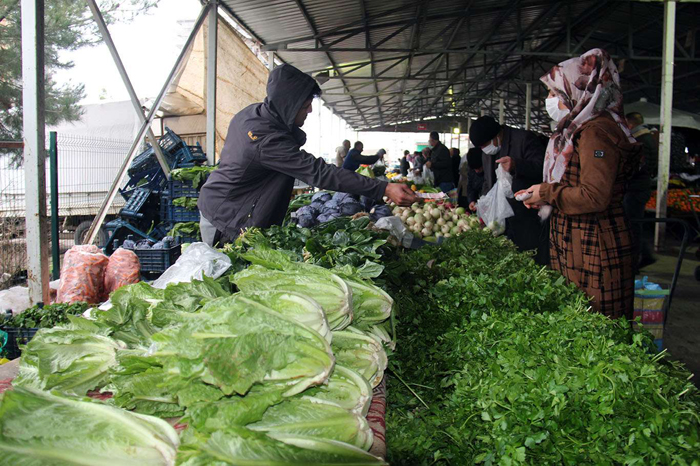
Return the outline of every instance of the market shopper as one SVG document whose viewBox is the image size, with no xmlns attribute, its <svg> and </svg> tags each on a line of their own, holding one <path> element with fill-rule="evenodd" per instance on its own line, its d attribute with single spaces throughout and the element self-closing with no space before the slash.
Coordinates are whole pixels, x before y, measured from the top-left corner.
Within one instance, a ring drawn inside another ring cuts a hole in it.
<svg viewBox="0 0 700 466">
<path fill-rule="evenodd" d="M 382 155 L 378 153 L 372 156 L 367 156 L 361 155 L 364 147 L 362 142 L 358 141 L 354 143 L 353 148 L 348 153 L 343 164 L 342 168 L 355 172 L 362 165 L 372 165 L 378 161 Z"/>
<path fill-rule="evenodd" d="M 638 169 L 641 150 L 625 124 L 618 72 L 608 53 L 600 49 L 593 49 L 578 57 L 567 60 L 554 67 L 540 79 L 550 90 L 546 103 L 546 109 L 557 125 L 548 145 L 544 171 L 544 183 L 535 185 L 515 195 L 531 194 L 525 205 L 539 209 L 540 216 L 550 221 L 551 266 L 590 296 L 592 309 L 614 318 L 632 318 L 634 285 L 632 236 L 623 208 L 624 186 Z"/>
<path fill-rule="evenodd" d="M 467 160 L 460 167 L 459 198 L 459 205 L 464 208 L 474 212 L 476 211 L 476 203 L 482 193 L 484 178 L 484 173 L 482 159 L 482 150 L 478 147 L 474 147 L 468 151 L 466 156 Z"/>
<path fill-rule="evenodd" d="M 347 154 L 350 149 L 351 145 L 350 141 L 346 139 L 343 141 L 342 145 L 336 148 L 336 156 L 335 163 L 337 167 L 342 167 L 345 158 Z"/>
<path fill-rule="evenodd" d="M 625 115 L 626 124 L 632 135 L 642 146 L 642 158 L 639 168 L 628 183 L 623 202 L 625 212 L 631 222 L 630 226 L 634 240 L 635 272 L 644 267 L 656 262 L 650 243 L 643 238 L 643 225 L 637 221 L 644 218 L 646 204 L 651 196 L 652 188 L 652 174 L 649 169 L 649 165 L 658 166 L 658 146 L 655 139 L 650 130 L 644 123 L 643 116 L 636 111 Z"/>
<path fill-rule="evenodd" d="M 428 142 L 430 149 L 429 157 L 425 165 L 433 172 L 434 178 L 434 186 L 438 187 L 444 192 L 448 192 L 455 188 L 452 166 L 452 161 L 449 150 L 439 141 L 439 137 L 438 132 L 434 131 L 430 133 Z"/>
<path fill-rule="evenodd" d="M 408 158 L 410 154 L 409 150 L 405 150 L 403 156 L 400 160 L 400 172 L 401 176 L 406 177 L 410 168 Z"/>
<path fill-rule="evenodd" d="M 486 194 L 496 183 L 496 168 L 498 163 L 513 176 L 512 185 L 513 191 L 522 190 L 542 181 L 542 175 L 545 153 L 545 147 L 539 135 L 532 131 L 523 130 L 501 125 L 492 116 L 482 116 L 473 122 L 470 129 L 470 140 L 477 147 L 481 147 L 484 178 L 482 194 Z M 546 266 L 549 262 L 548 228 L 546 224 L 541 222 L 536 212 L 529 210 L 520 202 L 510 198 L 509 202 L 514 212 L 514 216 L 506 220 L 506 235 L 522 251 L 535 250 L 535 262 Z"/>
<path fill-rule="evenodd" d="M 290 201 L 295 178 L 315 187 L 365 196 L 378 200 L 385 196 L 401 205 L 409 205 L 419 199 L 407 186 L 371 179 L 331 165 L 300 148 L 306 141 L 305 133 L 301 129 L 307 116 L 312 110 L 312 100 L 322 92 L 314 79 L 290 65 L 285 64 L 274 69 L 270 74 L 267 85 L 267 96 L 264 102 L 251 105 L 236 114 L 230 123 L 226 140 L 221 155 L 219 168 L 211 174 L 201 190 L 198 204 L 201 214 L 202 238 L 209 244 L 221 244 L 236 238 L 242 229 L 253 226 L 265 228 L 283 222 Z"/>
<path fill-rule="evenodd" d="M 459 148 L 453 148 L 455 147 L 449 149 L 451 160 L 452 165 L 453 181 L 455 185 L 459 185 L 460 175 L 459 170 L 461 159 L 460 152 Z"/>
</svg>

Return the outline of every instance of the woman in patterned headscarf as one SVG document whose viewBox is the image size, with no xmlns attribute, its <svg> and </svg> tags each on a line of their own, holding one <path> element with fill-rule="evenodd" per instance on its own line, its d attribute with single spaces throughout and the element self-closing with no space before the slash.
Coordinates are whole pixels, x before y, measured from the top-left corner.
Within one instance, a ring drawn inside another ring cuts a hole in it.
<svg viewBox="0 0 700 466">
<path fill-rule="evenodd" d="M 626 127 L 618 72 L 608 53 L 600 49 L 593 49 L 578 57 L 567 60 L 552 68 L 541 80 L 548 88 L 547 111 L 557 124 L 547 148 L 544 167 L 544 183 L 533 186 L 517 194 L 531 193 L 531 197 L 525 201 L 526 206 L 540 209 L 540 218 L 550 220 L 550 243 L 551 265 L 590 296 L 592 309 L 614 318 L 632 318 L 634 285 L 632 237 L 622 206 L 625 184 L 639 164 L 640 148 Z"/>
</svg>

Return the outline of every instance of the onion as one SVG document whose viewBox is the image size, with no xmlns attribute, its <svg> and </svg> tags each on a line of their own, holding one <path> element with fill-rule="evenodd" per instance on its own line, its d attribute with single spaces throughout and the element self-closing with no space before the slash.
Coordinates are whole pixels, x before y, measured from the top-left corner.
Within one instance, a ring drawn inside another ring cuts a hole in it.
<svg viewBox="0 0 700 466">
<path fill-rule="evenodd" d="M 446 223 L 444 219 L 442 218 L 438 218 L 436 222 L 436 224 L 440 226 L 444 226 Z"/>
<path fill-rule="evenodd" d="M 445 234 L 449 233 L 450 231 L 450 227 L 446 226 L 448 225 L 443 225 L 441 228 L 442 233 Z"/>
<path fill-rule="evenodd" d="M 456 225 L 451 221 L 447 221 L 445 225 L 447 226 L 451 229 Z"/>
<path fill-rule="evenodd" d="M 413 217 L 408 217 L 406 221 L 406 223 L 410 226 L 414 225 L 416 223 L 416 219 Z"/>
<path fill-rule="evenodd" d="M 415 223 L 418 224 L 422 225 L 425 221 L 426 220 L 423 214 L 421 213 L 416 213 L 415 217 L 414 215 Z"/>
<path fill-rule="evenodd" d="M 428 228 L 432 229 L 435 223 L 428 219 L 426 219 L 426 220 L 423 224 L 424 228 Z"/>
<path fill-rule="evenodd" d="M 460 216 L 465 214 L 465 209 L 462 207 L 457 207 L 459 208 L 455 209 L 455 213 Z"/>
<path fill-rule="evenodd" d="M 441 215 L 440 210 L 436 208 L 434 208 L 430 211 L 430 215 L 435 219 L 439 218 Z"/>
<path fill-rule="evenodd" d="M 432 229 L 427 228 L 423 228 L 421 232 L 421 235 L 424 237 L 431 236 L 432 234 Z"/>
</svg>

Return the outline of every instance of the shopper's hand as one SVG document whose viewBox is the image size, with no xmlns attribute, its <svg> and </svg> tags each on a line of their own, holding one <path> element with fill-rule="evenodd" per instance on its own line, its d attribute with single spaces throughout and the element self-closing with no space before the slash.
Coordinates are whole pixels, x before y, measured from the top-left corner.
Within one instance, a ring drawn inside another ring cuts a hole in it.
<svg viewBox="0 0 700 466">
<path fill-rule="evenodd" d="M 385 192 L 385 196 L 389 197 L 393 202 L 400 206 L 409 206 L 415 202 L 419 201 L 420 199 L 408 186 L 402 183 L 388 183 Z"/>
<path fill-rule="evenodd" d="M 532 194 L 530 198 L 523 201 L 524 205 L 529 209 L 531 208 L 538 209 L 546 203 L 542 201 L 540 193 L 540 189 L 541 185 L 537 184 L 532 186 L 526 190 L 520 191 L 515 195 L 526 193 Z"/>
<path fill-rule="evenodd" d="M 500 158 L 495 161 L 500 164 L 506 172 L 512 173 L 515 167 L 515 163 L 513 159 L 508 156 Z"/>
<path fill-rule="evenodd" d="M 476 212 L 476 201 L 475 203 L 474 201 L 469 204 L 469 210 L 473 212 Z"/>
<path fill-rule="evenodd" d="M 432 164 L 430 161 L 428 161 L 425 163 L 425 167 L 426 166 L 429 168 L 431 168 Z"/>
</svg>

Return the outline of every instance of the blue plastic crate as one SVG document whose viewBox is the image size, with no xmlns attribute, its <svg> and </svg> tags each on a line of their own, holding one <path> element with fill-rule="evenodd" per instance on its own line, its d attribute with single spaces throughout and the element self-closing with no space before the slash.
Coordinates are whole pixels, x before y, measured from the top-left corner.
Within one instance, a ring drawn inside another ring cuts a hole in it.
<svg viewBox="0 0 700 466">
<path fill-rule="evenodd" d="M 173 205 L 173 200 L 177 198 L 172 198 L 166 195 L 162 195 L 160 204 L 161 214 L 161 221 L 170 223 L 172 224 L 180 222 L 199 222 L 200 218 L 200 213 L 198 209 L 193 210 L 189 210 L 183 207 Z"/>
<path fill-rule="evenodd" d="M 123 208 L 120 210 L 119 215 L 124 217 L 133 218 L 142 218 L 144 215 L 142 209 L 149 199 L 149 197 L 153 194 L 153 190 L 146 188 L 135 188 L 129 197 Z"/>
<path fill-rule="evenodd" d="M 12 360 L 21 356 L 21 345 L 26 345 L 35 335 L 38 330 L 37 328 L 32 328 L 26 329 L 22 328 L 0 327 L 3 331 L 7 333 L 7 340 L 2 348 L 2 353 L 4 353 L 6 358 Z"/>
<path fill-rule="evenodd" d="M 194 187 L 191 181 L 184 182 L 176 180 L 169 180 L 166 187 L 165 191 L 166 195 L 172 199 L 175 199 L 181 197 L 199 197 L 199 189 Z"/>
</svg>

